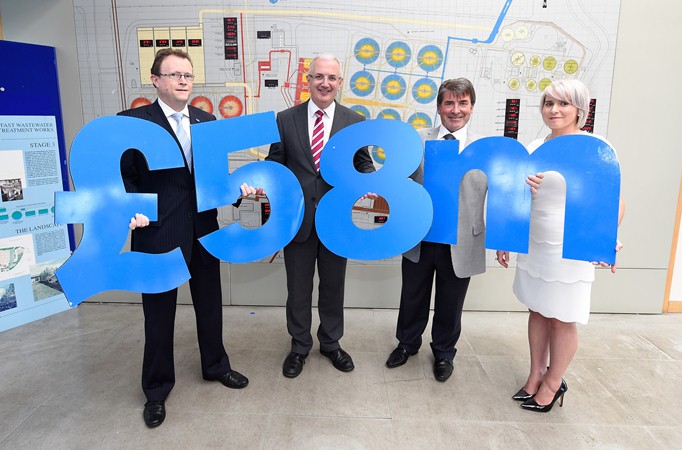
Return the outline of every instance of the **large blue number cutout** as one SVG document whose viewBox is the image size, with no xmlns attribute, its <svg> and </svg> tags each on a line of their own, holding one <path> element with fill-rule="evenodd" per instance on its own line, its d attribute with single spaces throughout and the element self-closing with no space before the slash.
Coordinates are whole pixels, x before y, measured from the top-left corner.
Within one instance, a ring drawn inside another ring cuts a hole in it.
<svg viewBox="0 0 682 450">
<path fill-rule="evenodd" d="M 401 254 L 420 242 L 429 229 L 433 214 L 431 199 L 422 186 L 408 178 L 418 167 L 423 155 L 423 146 L 421 138 L 411 126 L 400 121 L 378 119 L 361 122 L 345 128 L 332 136 L 323 149 L 321 160 L 321 173 L 324 179 L 334 187 L 321 199 L 316 212 L 316 228 L 321 241 L 334 253 L 341 256 L 362 260 L 382 259 Z M 352 205 L 367 192 L 377 193 L 387 200 L 390 210 L 389 220 L 381 227 L 373 230 L 361 230 L 352 222 Z M 360 173 L 354 168 L 353 158 L 357 150 L 368 145 L 380 146 L 386 154 L 385 164 L 379 171 L 370 173 Z"/>
<path fill-rule="evenodd" d="M 189 279 L 189 274 L 179 247 L 166 254 L 148 254 L 137 252 L 120 253 L 127 239 L 129 220 L 137 213 L 146 214 L 152 221 L 157 219 L 157 194 L 126 194 L 120 171 L 121 156 L 129 148 L 139 149 L 145 156 L 151 170 L 180 167 L 184 164 L 176 143 L 170 134 L 160 126 L 148 121 L 129 117 L 118 116 L 97 118 L 83 127 L 74 140 L 70 155 L 70 170 L 77 192 L 57 192 L 55 200 L 55 222 L 59 224 L 83 223 L 83 234 L 81 243 L 73 254 L 56 272 L 70 306 L 75 306 L 91 296 L 107 290 L 125 290 L 137 292 L 157 293 L 173 289 Z"/>
<path fill-rule="evenodd" d="M 254 229 L 245 229 L 239 224 L 232 224 L 201 238 L 201 242 L 208 251 L 221 260 L 233 263 L 243 263 L 258 260 L 280 250 L 295 236 L 302 222 L 304 208 L 302 188 L 291 171 L 281 164 L 267 161 L 250 163 L 229 174 L 228 153 L 280 141 L 274 113 L 267 112 L 223 120 L 192 125 L 192 131 L 198 210 L 202 211 L 231 204 L 240 196 L 240 185 L 245 182 L 250 185 L 264 188 L 270 203 L 271 214 L 264 226 Z"/>
</svg>

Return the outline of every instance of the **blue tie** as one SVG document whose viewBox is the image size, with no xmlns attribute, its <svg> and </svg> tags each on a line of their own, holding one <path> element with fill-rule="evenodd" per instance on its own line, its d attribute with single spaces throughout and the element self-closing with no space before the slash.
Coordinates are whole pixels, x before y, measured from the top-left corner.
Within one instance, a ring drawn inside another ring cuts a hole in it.
<svg viewBox="0 0 682 450">
<path fill-rule="evenodd" d="M 189 137 L 185 131 L 182 123 L 183 113 L 176 112 L 171 116 L 177 123 L 176 132 L 176 136 L 181 145 L 184 154 L 186 159 L 189 170 L 192 171 L 192 152 L 191 141 Z"/>
</svg>

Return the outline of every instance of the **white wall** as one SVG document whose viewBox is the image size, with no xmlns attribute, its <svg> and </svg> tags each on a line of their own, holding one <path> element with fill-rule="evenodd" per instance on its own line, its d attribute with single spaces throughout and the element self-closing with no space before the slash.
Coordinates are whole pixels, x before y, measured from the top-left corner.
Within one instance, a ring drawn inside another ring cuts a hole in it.
<svg viewBox="0 0 682 450">
<path fill-rule="evenodd" d="M 682 140 L 678 126 L 680 96 L 676 78 L 682 71 L 682 63 L 676 50 L 677 30 L 682 12 L 682 4 L 675 0 L 659 0 L 655 3 L 622 0 L 608 138 L 617 150 L 621 161 L 623 178 L 622 192 L 626 205 L 626 216 L 620 231 L 620 238 L 626 246 L 619 256 L 619 269 L 615 276 L 604 270 L 599 271 L 593 290 L 593 311 L 659 313 L 662 307 L 682 164 Z M 83 124 L 77 65 L 73 9 L 72 0 L 0 0 L 4 37 L 8 40 L 56 46 L 67 145 Z M 237 304 L 283 304 L 286 296 L 283 266 L 224 264 L 225 302 Z M 399 267 L 349 266 L 346 295 L 348 306 L 397 307 L 400 285 Z M 501 310 L 522 309 L 511 293 L 512 270 L 492 268 L 484 275 L 475 277 L 472 281 L 466 307 L 470 309 Z M 133 300 L 137 295 L 110 293 L 98 296 L 97 300 Z M 11 62 L 3 68 L 11 71 Z"/>
<path fill-rule="evenodd" d="M 682 68 L 680 58 L 675 59 L 682 4 L 675 0 L 660 0 L 656 2 L 639 2 L 624 0 L 622 4 L 608 138 L 618 151 L 622 167 L 622 195 L 626 202 L 626 214 L 620 235 L 621 240 L 625 245 L 619 262 L 621 267 L 615 277 L 602 276 L 597 281 L 593 305 L 603 310 L 660 312 L 662 307 L 675 219 L 682 165 L 682 145 L 676 109 L 681 97 L 675 81 Z"/>
</svg>

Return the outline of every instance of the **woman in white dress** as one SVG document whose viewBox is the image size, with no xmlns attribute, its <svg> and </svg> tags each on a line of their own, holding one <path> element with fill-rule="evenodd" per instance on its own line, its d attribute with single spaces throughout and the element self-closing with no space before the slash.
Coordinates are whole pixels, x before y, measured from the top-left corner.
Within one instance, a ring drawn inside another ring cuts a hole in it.
<svg viewBox="0 0 682 450">
<path fill-rule="evenodd" d="M 591 284 L 594 279 L 594 265 L 590 262 L 562 259 L 565 197 L 565 183 L 562 176 L 555 172 L 545 172 L 527 178 L 533 196 L 529 248 L 528 254 L 518 254 L 513 289 L 516 297 L 529 308 L 528 334 L 531 362 L 529 375 L 525 385 L 511 398 L 522 402 L 521 408 L 538 412 L 548 412 L 559 398 L 562 407 L 564 394 L 568 388 L 563 376 L 577 349 L 578 341 L 576 322 L 586 324 L 589 317 Z M 544 123 L 550 128 L 551 132 L 546 138 L 533 141 L 527 148 L 531 153 L 549 139 L 565 135 L 581 133 L 587 117 L 590 98 L 588 88 L 578 80 L 568 79 L 555 81 L 543 91 L 540 109 Z M 497 251 L 497 260 L 504 268 L 508 266 L 509 252 Z M 623 205 L 621 201 L 618 222 L 622 221 Z M 615 264 L 610 269 L 615 272 Z"/>
</svg>

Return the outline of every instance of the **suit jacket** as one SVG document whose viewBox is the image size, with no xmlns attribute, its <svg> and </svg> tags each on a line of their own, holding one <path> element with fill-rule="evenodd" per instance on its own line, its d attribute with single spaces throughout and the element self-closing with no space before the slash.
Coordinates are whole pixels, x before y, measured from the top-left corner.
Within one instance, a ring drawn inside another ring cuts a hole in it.
<svg viewBox="0 0 682 450">
<path fill-rule="evenodd" d="M 474 170 L 465 174 L 460 185 L 459 201 L 457 245 L 451 245 L 451 254 L 454 271 L 458 277 L 465 278 L 485 272 L 485 234 L 484 205 L 487 192 L 487 178 L 481 170 Z M 427 129 L 417 130 L 424 141 L 438 139 L 439 127 Z M 419 261 L 420 253 L 420 244 L 419 244 L 404 254 L 405 258 L 415 263 Z M 423 166 L 423 159 L 419 167 L 411 177 L 416 182 L 423 184 L 424 171 Z M 480 137 L 469 132 L 465 147 Z"/>
<path fill-rule="evenodd" d="M 218 229 L 217 210 L 213 209 L 199 213 L 197 211 L 196 193 L 193 173 L 189 171 L 185 160 L 185 167 L 150 171 L 142 153 L 136 150 L 124 153 L 121 162 L 121 171 L 127 192 L 154 193 L 158 194 L 158 219 L 146 227 L 133 230 L 132 250 L 148 253 L 166 253 L 180 246 L 187 263 L 189 260 L 194 240 Z M 178 144 L 178 151 L 185 156 L 174 132 L 157 101 L 152 104 L 120 112 L 119 115 L 134 117 L 150 121 L 160 125 L 172 135 Z M 215 116 L 189 105 L 190 124 L 215 120 Z M 204 254 L 209 255 L 203 248 Z"/>
<path fill-rule="evenodd" d="M 304 216 L 301 227 L 293 240 L 297 242 L 303 242 L 311 235 L 317 205 L 324 194 L 330 190 L 331 186 L 325 182 L 315 167 L 311 149 L 308 128 L 308 101 L 287 109 L 277 114 L 277 123 L 281 140 L 277 143 L 272 144 L 266 160 L 274 161 L 282 164 L 289 168 L 297 178 L 302 188 L 305 206 Z M 364 117 L 341 105 L 336 103 L 333 122 L 331 129 L 331 136 L 326 137 L 326 141 L 337 132 L 345 127 L 364 120 Z M 361 172 L 371 172 L 375 170 L 370 155 L 366 149 L 362 149 L 354 155 L 354 167 Z"/>
</svg>

